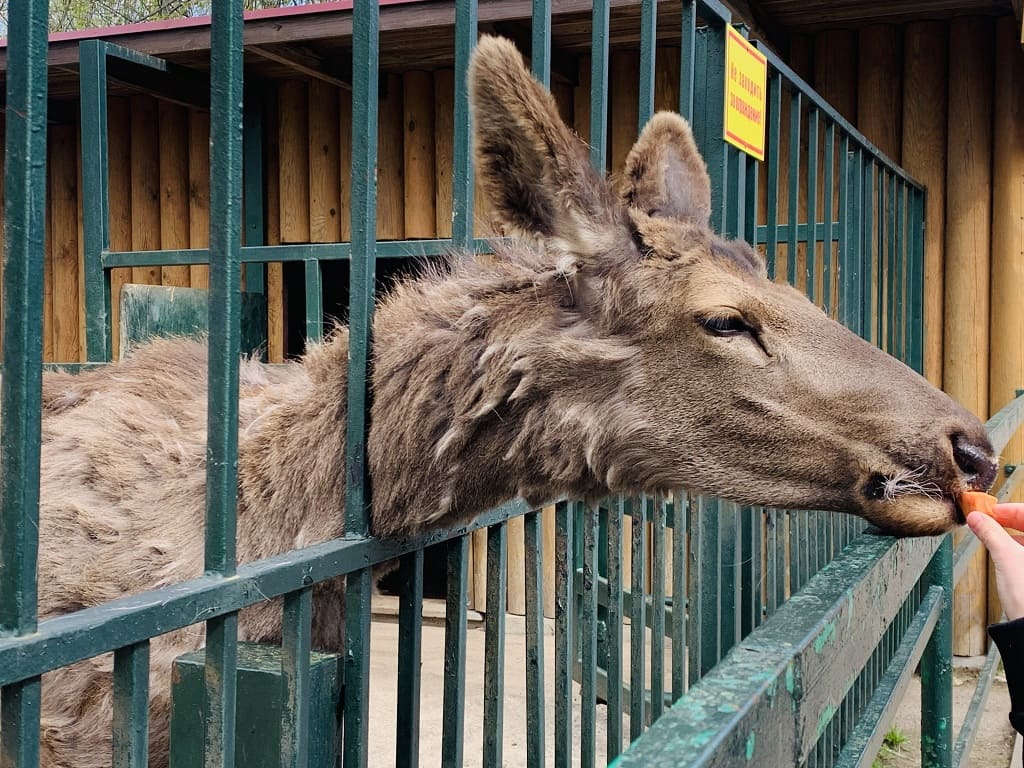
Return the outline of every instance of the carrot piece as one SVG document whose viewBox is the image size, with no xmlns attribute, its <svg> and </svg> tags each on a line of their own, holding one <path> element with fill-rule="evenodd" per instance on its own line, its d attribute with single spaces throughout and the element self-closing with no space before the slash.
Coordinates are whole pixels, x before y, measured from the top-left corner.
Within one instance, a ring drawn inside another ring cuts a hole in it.
<svg viewBox="0 0 1024 768">
<path fill-rule="evenodd" d="M 982 492 L 972 491 L 963 491 L 959 497 L 959 504 L 964 514 L 966 515 L 973 511 L 978 511 L 989 515 L 993 515 L 993 509 L 998 500 L 993 496 Z"/>
</svg>

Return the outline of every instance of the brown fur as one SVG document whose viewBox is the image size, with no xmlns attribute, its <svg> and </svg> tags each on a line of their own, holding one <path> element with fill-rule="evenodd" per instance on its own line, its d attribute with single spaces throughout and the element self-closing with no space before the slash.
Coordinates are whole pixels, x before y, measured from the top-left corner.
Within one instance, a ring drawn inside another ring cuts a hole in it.
<svg viewBox="0 0 1024 768">
<path fill-rule="evenodd" d="M 377 306 L 369 462 L 374 483 L 373 532 L 385 537 L 463 522 L 516 495 L 536 504 L 565 495 L 595 499 L 605 494 L 685 487 L 746 503 L 850 511 L 898 533 L 923 534 L 945 531 L 958 521 L 951 499 L 959 487 L 988 487 L 996 467 L 980 423 L 910 370 L 830 320 L 795 290 L 768 281 L 761 260 L 747 244 L 722 240 L 707 228 L 710 183 L 685 121 L 660 113 L 647 125 L 614 186 L 592 172 L 582 143 L 559 121 L 553 99 L 531 78 L 510 43 L 485 36 L 470 68 L 479 170 L 495 210 L 508 232 L 522 237 L 486 259 L 463 256 L 391 291 Z M 207 352 L 201 342 L 156 340 L 121 363 L 75 376 L 52 374 L 45 379 L 40 534 L 40 614 L 44 619 L 197 576 L 203 569 Z M 348 337 L 343 328 L 296 363 L 277 369 L 242 363 L 240 404 L 238 554 L 246 562 L 342 535 Z M 93 768 L 110 765 L 110 658 L 106 655 L 45 676 L 42 763 L 49 768 Z M 202 645 L 203 629 L 196 625 L 152 640 L 152 765 L 166 767 L 170 665 L 174 656 Z M 342 633 L 340 582 L 317 587 L 313 644 L 336 650 Z M 279 640 L 280 605 L 269 603 L 242 612 L 238 631 L 245 640 Z M 708 328 L 713 318 L 742 318 L 743 326 Z"/>
</svg>

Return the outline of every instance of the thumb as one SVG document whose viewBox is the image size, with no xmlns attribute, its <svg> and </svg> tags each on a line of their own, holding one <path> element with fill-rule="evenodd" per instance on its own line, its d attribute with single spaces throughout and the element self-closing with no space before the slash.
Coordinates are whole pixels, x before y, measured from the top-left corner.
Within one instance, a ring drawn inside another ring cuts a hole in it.
<svg viewBox="0 0 1024 768">
<path fill-rule="evenodd" d="M 968 515 L 967 523 L 971 530 L 981 541 L 989 551 L 996 562 L 1011 555 L 1016 554 L 1016 550 L 1020 547 L 998 522 L 988 515 L 980 512 L 973 512 Z"/>
</svg>

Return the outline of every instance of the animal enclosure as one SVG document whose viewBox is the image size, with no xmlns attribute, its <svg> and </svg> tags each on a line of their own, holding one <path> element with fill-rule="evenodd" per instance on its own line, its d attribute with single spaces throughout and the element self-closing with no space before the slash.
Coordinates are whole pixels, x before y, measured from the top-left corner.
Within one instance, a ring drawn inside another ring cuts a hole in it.
<svg viewBox="0 0 1024 768">
<path fill-rule="evenodd" d="M 424 548 L 442 544 L 448 559 L 443 754 L 422 758 L 448 766 L 462 763 L 466 711 L 483 710 L 483 765 L 502 765 L 504 610 L 510 529 L 521 524 L 524 554 L 523 589 L 528 651 L 521 663 L 530 702 L 522 763 L 544 764 L 544 723 L 553 720 L 555 764 L 596 765 L 725 764 L 738 753 L 755 765 L 854 765 L 872 754 L 890 701 L 924 653 L 928 764 L 947 765 L 965 754 L 970 728 L 954 753 L 949 710 L 949 594 L 968 545 L 954 555 L 949 537 L 898 541 L 864 532 L 862 523 L 838 514 L 755 509 L 675 492 L 663 498 L 611 499 L 594 509 L 567 498 L 547 514 L 553 530 L 551 552 L 543 549 L 544 512 L 516 502 L 488 512 L 470 525 L 400 540 L 367 536 L 367 384 L 377 260 L 440 255 L 451 245 L 470 250 L 490 248 L 477 234 L 465 71 L 477 36 L 477 4 L 456 2 L 451 110 L 451 228 L 436 210 L 433 224 L 386 243 L 378 230 L 378 7 L 358 3 L 351 14 L 351 126 L 348 200 L 320 244 L 307 231 L 270 237 L 255 141 L 265 115 L 243 91 L 240 7 L 219 3 L 212 30 L 209 249 L 199 233 L 178 245 L 116 247 L 112 227 L 111 115 L 106 89 L 111 71 L 180 76 L 164 62 L 99 40 L 81 44 L 85 325 L 82 347 L 87 366 L 112 359 L 115 270 L 158 268 L 201 285 L 209 268 L 211 351 L 206 576 L 36 624 L 36 506 L 38 502 L 39 383 L 44 286 L 40 260 L 44 227 L 37 170 L 45 165 L 45 34 L 45 2 L 27 0 L 11 31 L 6 168 L 8 260 L 4 278 L 3 515 L 0 543 L 0 672 L 4 759 L 14 766 L 37 766 L 41 675 L 98 654 L 114 653 L 114 766 L 146 765 L 149 643 L 157 635 L 206 621 L 206 764 L 234 764 L 235 616 L 244 607 L 283 596 L 281 759 L 299 766 L 308 752 L 310 615 L 313 585 L 336 576 L 348 577 L 342 699 L 344 766 L 368 763 L 371 566 L 399 558 L 401 634 L 398 675 L 398 765 L 417 765 Z M 609 114 L 610 68 L 610 3 L 598 1 L 588 15 L 589 66 L 573 104 L 573 120 L 588 139 L 595 167 L 620 166 L 625 150 L 657 106 L 673 106 L 691 121 L 712 178 L 712 227 L 761 246 L 773 277 L 795 285 L 849 327 L 920 370 L 924 190 L 872 146 L 763 45 L 769 64 L 768 159 L 760 165 L 721 140 L 725 36 L 731 14 L 715 2 L 635 3 L 637 109 L 625 135 Z M 349 343 L 346 537 L 266 560 L 236 565 L 234 488 L 241 265 L 249 292 L 270 291 L 274 277 L 263 264 L 301 264 L 306 335 L 318 337 L 323 321 L 323 263 L 347 262 Z M 467 702 L 464 659 L 472 537 L 484 531 L 487 657 L 482 702 Z M 538 1 L 531 26 L 532 69 L 542 82 L 550 79 L 551 8 Z M 545 580 L 554 598 L 555 711 L 542 707 Z M 993 443 L 1004 444 L 1020 423 L 1024 402 L 1019 399 L 988 424 Z M 597 700 L 605 702 L 606 744 L 597 744 Z M 288 193 L 280 158 L 278 196 Z M 426 194 L 442 196 L 437 175 Z"/>
</svg>

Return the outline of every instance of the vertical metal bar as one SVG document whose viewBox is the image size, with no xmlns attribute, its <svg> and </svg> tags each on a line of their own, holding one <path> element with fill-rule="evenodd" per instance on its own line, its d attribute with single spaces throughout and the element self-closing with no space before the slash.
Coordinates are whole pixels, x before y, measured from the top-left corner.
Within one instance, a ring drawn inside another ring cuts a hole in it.
<svg viewBox="0 0 1024 768">
<path fill-rule="evenodd" d="M 280 746 L 281 764 L 284 768 L 306 768 L 308 763 L 309 741 L 309 702 L 312 602 L 312 587 L 308 587 L 288 594 L 284 598 L 282 630 L 282 713 Z"/>
<path fill-rule="evenodd" d="M 738 523 L 740 529 L 738 553 L 739 557 L 739 591 L 740 619 L 738 625 L 738 639 L 745 638 L 756 625 L 755 594 L 760 594 L 759 584 L 755 584 L 754 567 L 759 558 L 759 550 L 755 550 L 755 527 L 753 523 L 757 521 L 756 511 L 749 507 L 740 508 Z"/>
<path fill-rule="evenodd" d="M 398 660 L 397 745 L 396 768 L 417 768 L 419 763 L 422 639 L 423 568 L 424 554 L 422 549 L 418 549 L 401 557 L 399 569 L 399 637 Z"/>
<path fill-rule="evenodd" d="M 639 96 L 639 131 L 647 123 L 654 112 L 655 60 L 656 56 L 657 10 L 656 0 L 641 0 L 641 7 L 639 74 L 638 92 Z"/>
<path fill-rule="evenodd" d="M 686 522 L 686 528 L 688 543 L 688 558 L 689 580 L 687 592 L 688 612 L 687 652 L 688 686 L 692 686 L 703 675 L 704 663 L 702 658 L 707 621 L 705 620 L 703 596 L 707 571 L 704 566 L 705 544 L 704 506 L 701 498 L 690 496 L 688 500 L 688 514 Z"/>
<path fill-rule="evenodd" d="M 607 726 L 606 730 L 607 752 L 606 758 L 610 761 L 620 753 L 622 748 L 622 654 L 623 598 L 622 568 L 623 552 L 622 537 L 625 501 L 623 496 L 619 495 L 610 506 L 607 517 L 607 577 L 608 597 L 606 618 L 607 624 Z"/>
<path fill-rule="evenodd" d="M 679 112 L 688 122 L 693 123 L 694 113 L 695 74 L 696 62 L 696 35 L 697 3 L 693 0 L 684 0 L 682 4 L 681 24 L 680 63 Z"/>
<path fill-rule="evenodd" d="M 238 454 L 238 377 L 240 334 L 240 279 L 243 73 L 242 68 L 242 0 L 216 4 L 211 15 L 211 135 L 209 309 L 209 371 L 205 570 L 233 577 L 236 565 L 237 460 Z M 207 621 L 207 646 L 205 668 L 205 768 L 228 768 L 235 764 L 235 708 L 237 653 L 237 614 L 230 614 Z"/>
<path fill-rule="evenodd" d="M 323 332 L 322 277 L 320 265 L 318 259 L 305 259 L 304 263 L 305 309 L 305 331 L 306 339 L 312 341 L 318 341 L 322 338 Z"/>
<path fill-rule="evenodd" d="M 797 266 L 799 211 L 799 180 L 801 129 L 801 108 L 802 94 L 794 88 L 791 93 L 789 130 L 790 134 L 789 159 L 789 168 L 787 181 L 788 205 L 787 280 L 792 285 L 796 285 L 797 273 Z"/>
<path fill-rule="evenodd" d="M 911 294 L 910 325 L 910 344 L 909 357 L 911 366 L 920 373 L 924 373 L 924 329 L 923 324 L 924 280 L 924 250 L 926 198 L 927 193 L 923 190 L 917 190 L 914 195 L 914 204 L 911 221 L 914 235 L 914 241 L 911 264 L 913 279 Z"/>
<path fill-rule="evenodd" d="M 687 561 L 686 556 L 688 544 L 687 538 L 689 509 L 688 498 L 684 492 L 676 490 L 674 494 L 673 523 L 673 545 L 672 642 L 672 700 L 677 701 L 686 690 L 686 679 L 685 672 L 687 640 Z"/>
<path fill-rule="evenodd" d="M 661 716 L 664 708 L 665 696 L 664 688 L 665 664 L 664 658 L 666 585 L 665 560 L 665 545 L 667 521 L 667 501 L 659 497 L 654 506 L 654 515 L 652 529 L 652 609 L 651 632 L 651 716 L 652 722 Z"/>
<path fill-rule="evenodd" d="M 711 211 L 710 224 L 715 231 L 725 232 L 728 237 L 737 235 L 735 223 L 728 218 L 727 203 L 730 188 L 729 153 L 723 138 L 725 62 L 725 26 L 700 28 L 697 34 L 697 56 L 695 74 L 696 103 L 703 105 L 703 115 L 695 123 L 697 143 L 705 158 L 711 179 Z"/>
<path fill-rule="evenodd" d="M 806 293 L 812 302 L 817 302 L 816 277 L 816 269 L 818 234 L 817 221 L 818 171 L 818 147 L 820 114 L 818 109 L 812 107 L 808 113 L 807 188 L 806 220 L 807 224 L 806 261 Z"/>
<path fill-rule="evenodd" d="M 244 240 L 246 246 L 259 246 L 265 244 L 264 223 L 263 104 L 262 94 L 266 89 L 261 85 L 246 88 L 243 116 L 243 151 L 244 215 L 245 219 Z M 245 288 L 248 293 L 265 293 L 265 265 L 261 263 L 250 263 L 245 265 Z"/>
<path fill-rule="evenodd" d="M 719 501 L 712 497 L 700 497 L 699 502 L 702 514 L 700 520 L 701 535 L 698 559 L 702 571 L 700 592 L 698 598 L 701 602 L 700 631 L 701 654 L 700 675 L 706 674 L 719 661 L 721 649 L 721 622 L 722 602 L 721 567 L 722 557 L 719 515 Z"/>
<path fill-rule="evenodd" d="M 356 3 L 353 9 L 353 83 L 350 282 L 345 505 L 345 532 L 348 537 L 365 536 L 368 530 L 368 513 L 371 502 L 371 487 L 366 450 L 369 426 L 370 395 L 369 390 L 375 279 L 377 168 L 377 141 L 379 9 L 377 3 Z M 371 569 L 365 568 L 347 576 L 343 706 L 344 727 L 343 760 L 344 768 L 361 768 L 367 764 L 370 636 Z"/>
<path fill-rule="evenodd" d="M 541 536 L 541 514 L 532 510 L 524 519 L 525 577 L 526 607 L 526 656 L 527 768 L 543 768 L 545 759 L 544 731 L 545 725 L 544 650 L 543 580 L 543 550 Z"/>
<path fill-rule="evenodd" d="M 596 760 L 597 642 L 597 608 L 598 602 L 597 585 L 599 518 L 598 508 L 588 505 L 576 504 L 582 520 L 583 531 L 582 586 L 580 604 L 580 640 L 582 651 L 580 736 L 581 740 L 580 761 L 581 768 L 594 768 Z"/>
<path fill-rule="evenodd" d="M 716 661 L 738 640 L 737 614 L 738 606 L 737 598 L 739 586 L 737 565 L 740 559 L 737 531 L 738 509 L 734 503 L 723 501 L 717 501 L 717 521 L 710 523 L 717 527 L 719 543 L 718 563 L 719 575 L 718 613 L 719 641 Z"/>
<path fill-rule="evenodd" d="M 896 249 L 894 255 L 894 277 L 893 275 L 895 302 L 893 311 L 895 330 L 895 354 L 906 363 L 905 312 L 906 308 L 904 271 L 907 266 L 909 255 L 905 239 L 906 231 L 905 222 L 906 204 L 905 199 L 906 187 L 904 183 L 894 179 L 895 203 L 895 235 Z"/>
<path fill-rule="evenodd" d="M 590 146 L 591 164 L 602 173 L 606 168 L 608 76 L 610 5 L 608 0 L 594 0 L 592 12 L 591 79 Z"/>
<path fill-rule="evenodd" d="M 631 583 L 630 706 L 630 742 L 638 738 L 644 729 L 647 717 L 645 702 L 646 692 L 645 672 L 646 618 L 646 522 L 652 518 L 651 510 L 653 503 L 650 497 L 644 495 L 633 508 L 631 542 Z"/>
<path fill-rule="evenodd" d="M 473 239 L 474 180 L 469 96 L 467 77 L 455 77 L 455 106 L 453 148 L 453 206 L 452 239 L 455 246 L 465 248 L 471 247 Z M 456 21 L 455 40 L 455 72 L 462 73 L 468 72 L 468 63 L 477 39 L 477 0 L 456 0 L 455 17 Z"/>
<path fill-rule="evenodd" d="M 932 635 L 927 645 L 920 664 L 922 692 L 921 717 L 921 744 L 922 766 L 926 768 L 950 768 L 953 760 L 952 737 L 953 722 L 952 701 L 952 609 L 953 587 L 953 547 L 951 534 L 946 534 L 925 573 L 926 583 L 930 586 L 941 586 L 944 591 L 942 608 Z"/>
<path fill-rule="evenodd" d="M 85 337 L 86 359 L 92 362 L 108 361 L 111 357 L 110 302 L 109 287 L 102 264 L 102 252 L 109 249 L 109 199 L 106 58 L 107 44 L 99 40 L 87 40 L 79 43 L 81 139 L 82 143 L 83 223 L 83 271 L 85 294 Z"/>
<path fill-rule="evenodd" d="M 824 173 L 824 228 L 823 269 L 822 277 L 823 293 L 822 302 L 825 313 L 831 316 L 833 308 L 832 283 L 833 267 L 834 220 L 835 154 L 835 124 L 831 119 L 827 119 L 825 128 Z"/>
<path fill-rule="evenodd" d="M 546 88 L 550 82 L 551 54 L 551 0 L 533 0 L 532 9 L 532 42 L 531 55 L 532 73 Z"/>
<path fill-rule="evenodd" d="M 574 578 L 571 572 L 573 532 L 573 511 L 566 502 L 559 502 L 556 507 L 555 556 L 555 700 L 554 747 L 556 768 L 572 768 L 572 684 L 573 660 L 575 656 L 574 632 L 572 624 L 572 614 L 574 595 Z"/>
<path fill-rule="evenodd" d="M 778 218 L 779 172 L 779 158 L 781 151 L 782 75 L 774 72 L 769 79 L 769 103 L 767 191 L 767 234 L 766 255 L 769 278 L 774 280 L 778 254 L 779 233 Z"/>
<path fill-rule="evenodd" d="M 885 284 L 885 309 L 881 313 L 886 320 L 886 335 L 885 342 L 887 350 L 896 357 L 899 353 L 897 347 L 897 323 L 898 282 L 896 278 L 898 257 L 897 190 L 896 175 L 890 172 L 888 179 L 885 210 L 887 217 L 885 248 L 886 257 L 883 261 L 880 257 L 879 274 L 879 282 Z"/>
<path fill-rule="evenodd" d="M 442 731 L 442 766 L 461 766 L 463 762 L 463 745 L 464 737 L 466 633 L 467 623 L 469 534 L 450 540 L 447 546 L 447 577 L 445 627 L 443 714 Z"/>
<path fill-rule="evenodd" d="M 507 584 L 507 523 L 500 523 L 487 530 L 487 566 L 486 587 L 487 609 L 485 620 L 485 650 L 483 736 L 483 768 L 502 768 L 505 638 L 505 624 Z"/>
<path fill-rule="evenodd" d="M 144 768 L 148 765 L 149 641 L 139 643 L 116 650 L 114 654 L 113 721 L 112 768 Z"/>
</svg>

